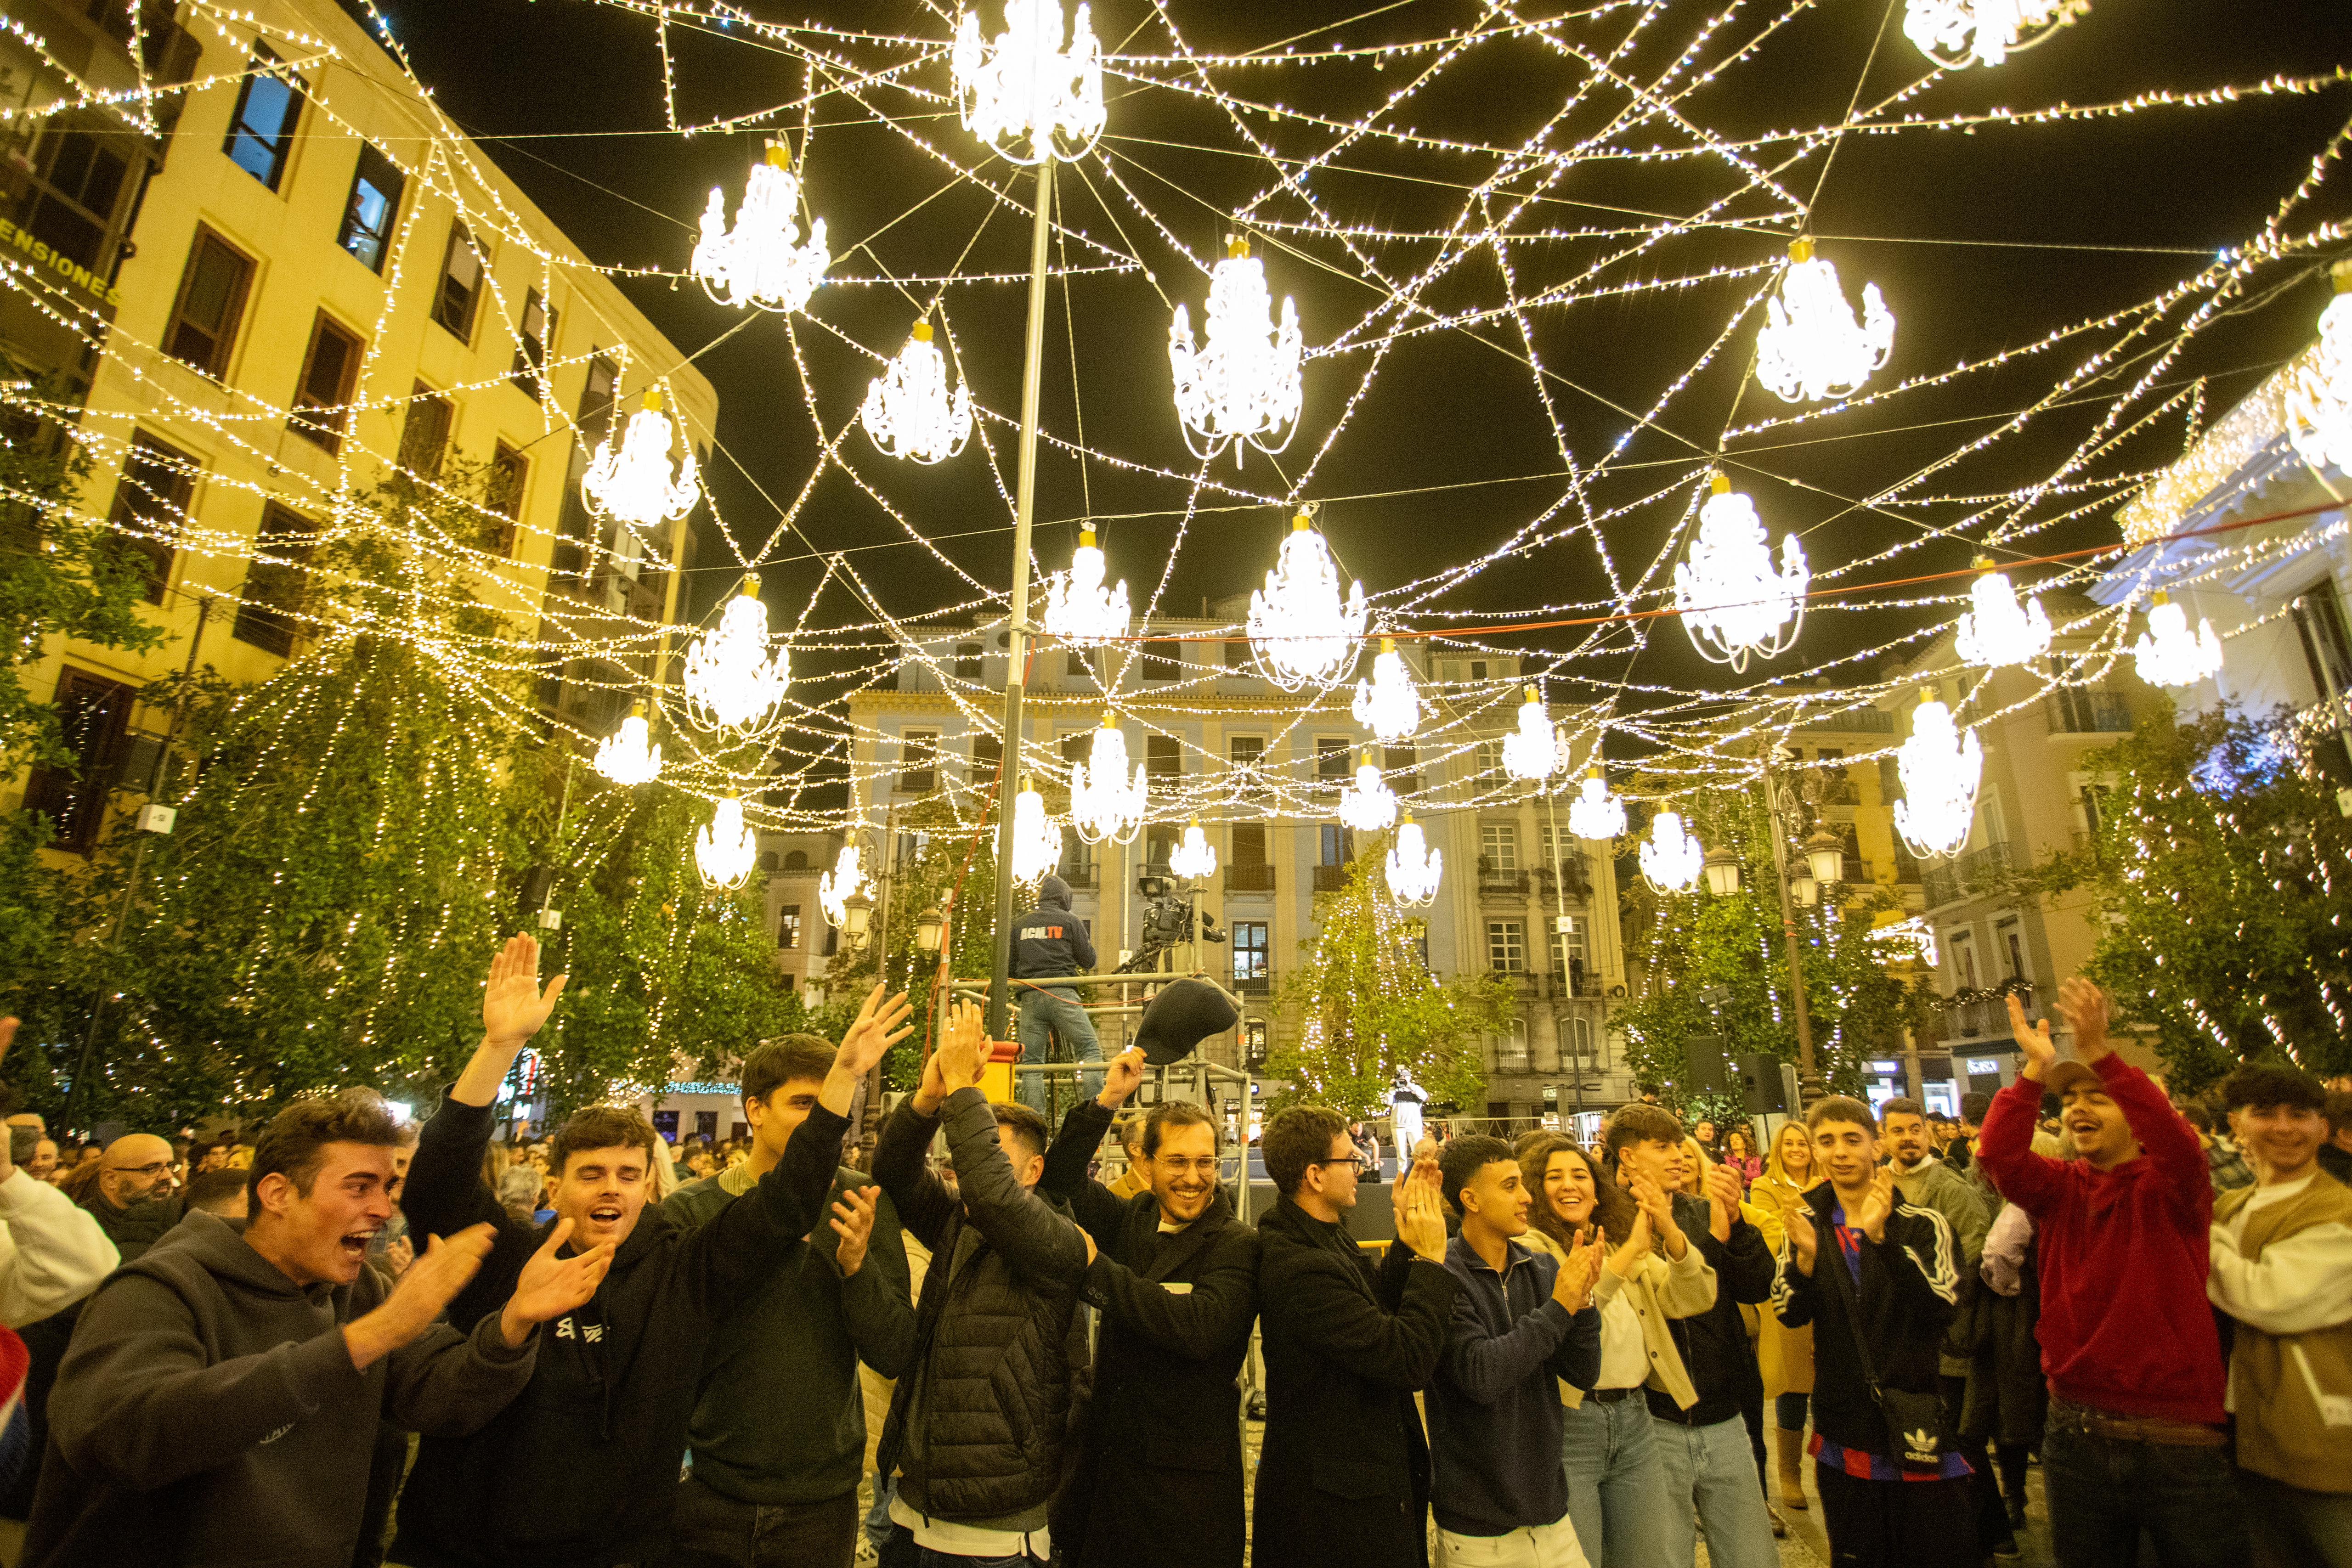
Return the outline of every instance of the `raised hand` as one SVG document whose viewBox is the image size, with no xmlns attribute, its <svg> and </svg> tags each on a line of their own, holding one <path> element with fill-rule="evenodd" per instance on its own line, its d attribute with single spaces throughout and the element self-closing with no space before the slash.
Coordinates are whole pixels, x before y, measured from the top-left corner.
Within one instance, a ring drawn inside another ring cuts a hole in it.
<svg viewBox="0 0 2352 1568">
<path fill-rule="evenodd" d="M 1418 1166 L 1411 1178 L 1399 1185 L 1398 1192 L 1405 1200 L 1396 1222 L 1398 1240 L 1419 1257 L 1433 1262 L 1443 1263 L 1447 1242 L 1445 1228 L 1435 1182 L 1423 1180 Z"/>
<path fill-rule="evenodd" d="M 832 1205 L 831 1227 L 838 1238 L 835 1258 L 840 1275 L 845 1280 L 856 1275 L 864 1262 L 876 1217 L 880 1189 L 878 1186 L 866 1185 L 851 1187 Z"/>
<path fill-rule="evenodd" d="M 608 1271 L 616 1249 L 610 1242 L 567 1259 L 557 1255 L 573 1229 L 573 1221 L 567 1217 L 559 1220 L 543 1244 L 524 1265 L 513 1292 L 501 1313 L 500 1329 L 509 1347 L 519 1349 L 537 1324 L 557 1319 L 590 1301 Z"/>
<path fill-rule="evenodd" d="M 1738 1218 L 1742 1193 L 1738 1175 L 1727 1166 L 1715 1164 L 1707 1167 L 1703 1177 L 1703 1186 L 1707 1194 L 1710 1206 L 1710 1232 L 1717 1241 L 1727 1242 L 1734 1221 Z"/>
<path fill-rule="evenodd" d="M 1552 1299 L 1572 1314 L 1581 1311 L 1589 1303 L 1602 1264 L 1602 1244 L 1597 1239 L 1572 1249 L 1556 1278 Z"/>
<path fill-rule="evenodd" d="M 978 1003 L 968 1000 L 958 1002 L 950 1011 L 942 1043 L 933 1058 L 939 1064 L 943 1094 L 950 1094 L 961 1089 L 978 1085 L 988 1062 L 991 1046 L 985 1036 L 984 1016 Z"/>
<path fill-rule="evenodd" d="M 2043 1082 L 2057 1058 L 2048 1020 L 2028 1023 L 2019 995 L 2011 991 L 2006 999 L 2013 1040 L 2024 1056 L 2023 1076 L 2036 1082 Z"/>
<path fill-rule="evenodd" d="M 889 1048 L 913 1032 L 906 1021 L 911 1015 L 911 1005 L 904 992 L 886 998 L 883 984 L 877 982 L 838 1047 L 835 1068 L 859 1079 L 867 1075 L 879 1063 Z"/>
<path fill-rule="evenodd" d="M 2112 1053 L 2106 1040 L 2111 1001 L 2097 985 L 2077 975 L 2067 979 L 2061 988 L 2058 1009 L 2074 1035 L 2076 1056 L 2087 1064 Z"/>
<path fill-rule="evenodd" d="M 1810 1207 L 1793 1207 L 1785 1216 L 1786 1234 L 1793 1255 L 1802 1274 L 1808 1277 L 1813 1275 L 1819 1239 L 1811 1219 Z"/>
<path fill-rule="evenodd" d="M 1097 1098 L 1097 1103 L 1107 1110 L 1114 1110 L 1126 1101 L 1141 1082 L 1146 1068 L 1145 1059 L 1140 1048 L 1130 1047 L 1113 1060 L 1106 1070 L 1104 1087 Z"/>
<path fill-rule="evenodd" d="M 380 1306 L 346 1324 L 343 1333 L 356 1369 L 362 1370 L 424 1333 L 471 1279 L 491 1249 L 493 1233 L 491 1226 L 482 1223 L 446 1238 L 432 1238 L 424 1255 L 403 1274 Z"/>
<path fill-rule="evenodd" d="M 1895 1199 L 1895 1187 L 1891 1173 L 1882 1167 L 1878 1172 L 1862 1205 L 1855 1225 L 1874 1243 L 1883 1242 L 1885 1226 L 1891 1214 Z"/>
<path fill-rule="evenodd" d="M 415 1254 L 413 1239 L 408 1236 L 404 1235 L 387 1245 L 384 1253 L 384 1260 L 394 1278 L 402 1276 L 414 1262 Z"/>
<path fill-rule="evenodd" d="M 536 938 L 525 933 L 511 937 L 492 962 L 485 987 L 482 1012 L 487 1042 L 499 1051 L 515 1053 L 545 1024 L 569 977 L 560 973 L 541 990 L 538 978 L 540 950 Z"/>
<path fill-rule="evenodd" d="M 1636 1218 L 1625 1240 L 1609 1259 L 1608 1268 L 1622 1280 L 1630 1280 L 1652 1251 L 1654 1233 L 1650 1210 L 1637 1207 Z"/>
</svg>

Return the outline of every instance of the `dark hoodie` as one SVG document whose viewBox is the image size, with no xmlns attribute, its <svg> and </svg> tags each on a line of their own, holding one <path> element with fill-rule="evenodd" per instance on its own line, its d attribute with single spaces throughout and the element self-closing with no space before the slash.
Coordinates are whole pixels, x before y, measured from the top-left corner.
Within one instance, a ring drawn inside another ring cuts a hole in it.
<svg viewBox="0 0 2352 1568">
<path fill-rule="evenodd" d="M 21 1563 L 27 1568 L 160 1563 L 276 1568 L 346 1568 L 353 1554 L 380 1419 L 434 1434 L 473 1431 L 507 1405 L 530 1378 L 538 1334 L 520 1353 L 507 1349 L 493 1315 L 467 1339 L 444 1324 L 359 1372 L 340 1328 L 379 1305 L 390 1288 L 368 1268 L 348 1287 L 299 1286 L 242 1239 L 246 1224 L 198 1211 L 100 1286 L 85 1307 L 50 1403 L 51 1436 Z"/>
<path fill-rule="evenodd" d="M 1036 907 L 1014 921 L 1011 975 L 1016 977 L 1035 978 L 1090 974 L 1098 961 L 1085 925 L 1071 914 L 1069 887 L 1060 877 L 1049 874 L 1042 881 Z"/>
</svg>

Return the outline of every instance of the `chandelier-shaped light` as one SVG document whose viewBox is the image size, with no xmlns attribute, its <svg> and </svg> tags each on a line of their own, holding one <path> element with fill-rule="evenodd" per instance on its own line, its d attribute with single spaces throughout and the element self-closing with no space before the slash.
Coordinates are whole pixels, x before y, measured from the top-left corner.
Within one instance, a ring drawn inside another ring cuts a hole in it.
<svg viewBox="0 0 2352 1568">
<path fill-rule="evenodd" d="M 757 580 L 749 576 L 723 612 L 719 626 L 699 634 L 687 650 L 682 678 L 690 717 L 708 729 L 729 731 L 746 737 L 760 734 L 778 709 L 788 681 L 789 649 L 780 645 L 770 654 L 766 608 L 759 597 Z"/>
<path fill-rule="evenodd" d="M 592 764 L 599 773 L 618 785 L 633 786 L 652 781 L 660 772 L 662 747 L 650 742 L 646 704 L 638 701 L 615 733 L 600 741 Z"/>
<path fill-rule="evenodd" d="M 887 455 L 933 465 L 960 453 L 971 434 L 973 420 L 968 389 L 959 382 L 950 394 L 944 359 L 932 340 L 932 329 L 928 320 L 917 323 L 906 347 L 872 382 L 860 412 L 861 423 L 876 446 Z"/>
<path fill-rule="evenodd" d="M 1355 642 L 1364 634 L 1369 619 L 1361 582 L 1354 583 L 1344 601 L 1340 594 L 1339 568 L 1326 542 L 1304 511 L 1296 516 L 1263 591 L 1252 592 L 1247 628 L 1262 673 L 1286 691 L 1327 685 L 1343 674 L 1353 657 Z"/>
<path fill-rule="evenodd" d="M 722 191 L 713 187 L 700 220 L 700 236 L 692 256 L 691 271 L 716 302 L 735 307 L 754 306 L 776 312 L 803 310 L 830 262 L 824 219 L 813 220 L 803 244 L 800 225 L 801 184 L 783 142 L 770 141 L 762 162 L 752 166 L 732 230 L 728 227 Z"/>
<path fill-rule="evenodd" d="M 1047 633 L 1076 647 L 1108 643 L 1126 635 L 1132 617 L 1127 582 L 1121 579 L 1115 588 L 1106 588 L 1107 562 L 1092 528 L 1083 528 L 1068 570 L 1047 579 L 1044 629 Z"/>
<path fill-rule="evenodd" d="M 1292 298 L 1285 297 L 1278 324 L 1275 323 L 1262 262 L 1249 255 L 1245 238 L 1229 238 L 1227 256 L 1213 268 L 1206 320 L 1207 347 L 1196 347 L 1185 305 L 1177 304 L 1169 340 L 1175 402 L 1191 451 L 1206 463 L 1232 446 L 1239 466 L 1247 444 L 1270 455 L 1281 452 L 1295 434 L 1301 405 L 1303 343 Z"/>
<path fill-rule="evenodd" d="M 1395 840 L 1383 862 L 1390 891 L 1400 904 L 1410 906 L 1431 904 L 1436 895 L 1442 875 L 1443 852 L 1427 847 L 1423 831 L 1408 811 L 1397 830 Z"/>
<path fill-rule="evenodd" d="M 1089 758 L 1073 761 L 1070 797 L 1073 825 L 1084 841 L 1131 842 L 1142 825 L 1148 797 L 1145 764 L 1135 762 L 1130 777 L 1125 737 L 1108 711 L 1093 739 Z"/>
<path fill-rule="evenodd" d="M 1581 840 L 1612 840 L 1626 831 L 1627 819 L 1623 802 L 1609 793 L 1602 767 L 1596 764 L 1589 767 L 1577 800 L 1570 803 L 1569 816 L 1571 833 Z"/>
<path fill-rule="evenodd" d="M 1507 773 L 1515 779 L 1538 782 L 1559 769 L 1563 763 L 1562 751 L 1536 687 L 1525 687 L 1525 700 L 1518 709 L 1517 729 L 1502 739 L 1502 757 Z"/>
<path fill-rule="evenodd" d="M 1751 499 L 1730 489 L 1728 478 L 1717 473 L 1700 514 L 1698 533 L 1686 560 L 1675 567 L 1675 606 L 1698 652 L 1739 672 L 1750 656 L 1771 659 L 1792 644 L 1801 628 L 1810 575 L 1800 542 L 1793 534 L 1783 538 L 1780 568 L 1774 570 L 1769 540 Z"/>
<path fill-rule="evenodd" d="M 707 885 L 730 891 L 744 884 L 757 862 L 757 837 L 744 821 L 741 800 L 731 794 L 717 801 L 712 819 L 697 835 L 693 848 L 699 874 Z"/>
<path fill-rule="evenodd" d="M 1208 842 L 1201 824 L 1196 818 L 1189 823 L 1181 841 L 1171 852 L 1169 863 L 1171 872 L 1179 878 L 1203 882 L 1215 872 L 1217 862 L 1213 849 Z"/>
<path fill-rule="evenodd" d="M 1650 838 L 1639 844 L 1638 861 L 1644 878 L 1655 891 L 1664 894 L 1687 891 L 1696 881 L 1704 866 L 1705 853 L 1697 840 L 1685 830 L 1680 813 L 1661 810 L 1654 815 Z"/>
<path fill-rule="evenodd" d="M 1371 832 L 1384 830 L 1398 820 L 1399 802 L 1368 752 L 1362 755 L 1352 786 L 1342 786 L 1338 810 L 1342 821 L 1358 831 Z"/>
<path fill-rule="evenodd" d="M 819 877 L 817 894 L 820 907 L 831 925 L 840 928 L 845 923 L 848 900 L 862 893 L 870 894 L 872 885 L 861 865 L 861 852 L 857 843 L 844 844 L 838 852 L 835 868 Z"/>
<path fill-rule="evenodd" d="M 2053 637 L 2052 626 L 2038 599 L 2029 599 L 2021 608 L 2008 575 L 1992 570 L 1991 559 L 1979 556 L 1975 563 L 1980 573 L 1971 589 L 1972 609 L 1960 616 L 1956 632 L 1956 648 L 1962 660 L 1992 667 L 2024 664 L 2048 652 Z"/>
<path fill-rule="evenodd" d="M 1913 714 L 1912 733 L 1898 750 L 1898 772 L 1905 794 L 1893 807 L 1895 826 L 1916 854 L 1924 857 L 1957 855 L 1969 837 L 1981 776 L 1982 752 L 1975 731 L 1961 732 L 1933 687 L 1922 687 L 1922 702 Z"/>
<path fill-rule="evenodd" d="M 2286 426 L 2295 452 L 2313 467 L 2352 472 L 2352 259 L 2334 264 L 2335 296 L 2319 319 L 2319 343 L 2296 369 L 2286 387 Z"/>
<path fill-rule="evenodd" d="M 1905 35 L 1936 64 L 1953 70 L 1973 64 L 2001 65 L 2009 54 L 2033 47 L 2089 11 L 2088 0 L 1907 0 L 1904 27 Z"/>
<path fill-rule="evenodd" d="M 1356 719 L 1384 743 L 1400 743 L 1414 735 L 1423 714 L 1423 703 L 1402 654 L 1397 652 L 1393 638 L 1383 637 L 1369 678 L 1358 681 L 1350 711 Z"/>
<path fill-rule="evenodd" d="M 609 432 L 584 471 L 581 483 L 583 499 L 593 512 L 619 519 L 642 533 L 649 533 L 666 520 L 683 517 L 699 498 L 698 469 L 689 445 L 672 463 L 673 425 L 658 387 L 646 390 L 641 407 L 621 432 Z"/>
<path fill-rule="evenodd" d="M 1034 885 L 1061 862 L 1061 829 L 1047 815 L 1042 796 L 1024 777 L 1022 789 L 1016 794 L 1012 862 L 1013 877 L 1017 883 Z"/>
<path fill-rule="evenodd" d="M 1090 27 L 1089 6 L 1080 4 L 1068 28 L 1066 50 L 1062 0 L 1004 0 L 1005 32 L 983 41 L 977 9 L 964 12 L 952 47 L 951 70 L 963 125 L 1015 163 L 1033 164 L 1050 155 L 1070 160 L 1082 156 L 1100 135 L 1105 123 L 1098 44 Z"/>
<path fill-rule="evenodd" d="M 1784 401 L 1828 400 L 1851 395 L 1885 362 L 1890 350 L 1895 324 L 1875 284 L 1865 284 L 1861 319 L 1849 308 L 1833 265 L 1814 256 L 1811 239 L 1800 238 L 1790 248 L 1790 261 L 1777 296 L 1767 301 L 1768 321 L 1758 338 L 1757 378 Z"/>
<path fill-rule="evenodd" d="M 2139 676 L 2151 685 L 2171 687 L 2187 686 L 2217 674 L 2222 666 L 2222 649 L 2209 620 L 2201 620 L 2197 633 L 2190 635 L 2184 612 L 2162 590 L 2158 591 L 2147 612 L 2147 630 L 2132 649 Z"/>
</svg>

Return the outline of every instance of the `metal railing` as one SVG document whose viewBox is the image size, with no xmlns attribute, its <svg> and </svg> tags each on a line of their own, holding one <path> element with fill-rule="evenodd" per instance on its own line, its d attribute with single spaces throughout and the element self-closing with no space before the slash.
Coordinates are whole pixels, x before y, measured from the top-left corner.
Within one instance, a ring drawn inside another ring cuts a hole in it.
<svg viewBox="0 0 2352 1568">
<path fill-rule="evenodd" d="M 1318 864 L 1313 868 L 1312 890 L 1316 892 L 1337 892 L 1344 889 L 1348 869 L 1346 865 L 1329 865 Z"/>
<path fill-rule="evenodd" d="M 1229 892 L 1274 892 L 1276 887 L 1275 868 L 1271 863 L 1229 864 L 1224 868 L 1224 889 Z"/>
<path fill-rule="evenodd" d="M 1939 1009 L 1937 1038 L 1944 1041 L 1957 1043 L 1991 1039 L 2007 1040 L 2011 1033 L 2006 995 L 1997 995 L 1967 1001 L 1945 1001 Z M 2032 990 L 2019 993 L 2029 1020 L 2038 1017 Z"/>
<path fill-rule="evenodd" d="M 2132 730 L 2133 723 L 2126 696 L 2123 692 L 2067 686 L 2055 687 L 2045 700 L 2045 709 L 2052 732 L 2067 734 L 2123 733 Z"/>
<path fill-rule="evenodd" d="M 1997 841 L 1925 871 L 1922 877 L 1924 896 L 1928 908 L 1957 902 L 1970 894 L 1976 884 L 1997 873 L 2011 869 L 2015 862 L 2007 841 Z"/>
</svg>

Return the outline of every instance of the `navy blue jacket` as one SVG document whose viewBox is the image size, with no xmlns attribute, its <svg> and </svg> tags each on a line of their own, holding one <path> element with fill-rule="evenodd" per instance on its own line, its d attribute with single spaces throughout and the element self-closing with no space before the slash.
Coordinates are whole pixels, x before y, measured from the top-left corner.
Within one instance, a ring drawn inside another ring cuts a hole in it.
<svg viewBox="0 0 2352 1568">
<path fill-rule="evenodd" d="M 1069 887 L 1059 877 L 1048 874 L 1041 884 L 1036 908 L 1015 918 L 1010 974 L 1014 977 L 1034 978 L 1090 974 L 1098 961 L 1084 924 L 1071 914 Z"/>
<path fill-rule="evenodd" d="M 1600 1310 L 1591 1305 L 1572 1315 L 1551 1298 L 1560 1265 L 1554 1257 L 1515 1241 L 1509 1244 L 1506 1270 L 1498 1274 L 1457 1234 L 1447 1248 L 1445 1267 L 1459 1281 L 1440 1370 L 1425 1393 L 1434 1469 L 1431 1502 L 1438 1527 L 1458 1534 L 1490 1537 L 1551 1523 L 1566 1516 L 1569 1500 L 1561 1458 L 1565 1416 L 1555 1377 L 1588 1392 L 1598 1383 L 1601 1354 Z"/>
</svg>

